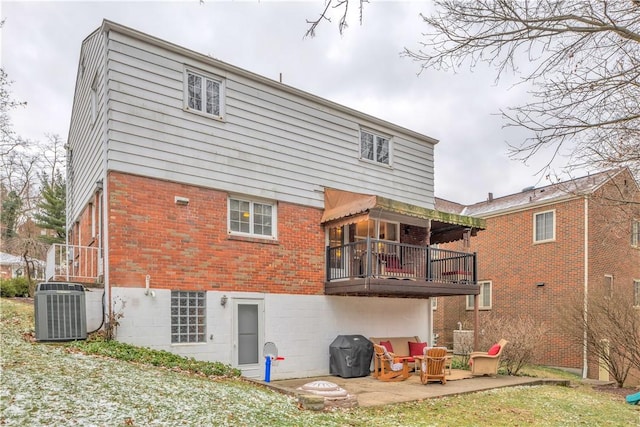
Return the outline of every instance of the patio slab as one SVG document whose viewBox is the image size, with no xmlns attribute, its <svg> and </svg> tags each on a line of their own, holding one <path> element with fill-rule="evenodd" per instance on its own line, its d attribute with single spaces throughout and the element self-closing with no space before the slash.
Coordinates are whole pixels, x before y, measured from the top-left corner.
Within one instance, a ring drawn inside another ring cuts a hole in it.
<svg viewBox="0 0 640 427">
<path fill-rule="evenodd" d="M 418 374 L 413 374 L 406 381 L 392 382 L 382 382 L 370 376 L 355 378 L 344 378 L 336 376 L 328 376 L 271 381 L 270 384 L 262 381 L 256 381 L 282 393 L 296 396 L 302 394 L 297 388 L 307 383 L 320 380 L 332 382 L 345 389 L 348 393 L 357 397 L 358 405 L 362 407 L 376 406 L 444 397 L 506 387 L 547 384 L 569 385 L 569 380 L 554 380 L 526 377 L 502 376 L 488 377 L 490 376 L 468 378 L 456 380 L 448 380 L 444 386 L 438 382 L 433 382 L 423 385 Z M 464 377 L 468 371 L 457 372 L 454 369 L 453 376 Z"/>
</svg>

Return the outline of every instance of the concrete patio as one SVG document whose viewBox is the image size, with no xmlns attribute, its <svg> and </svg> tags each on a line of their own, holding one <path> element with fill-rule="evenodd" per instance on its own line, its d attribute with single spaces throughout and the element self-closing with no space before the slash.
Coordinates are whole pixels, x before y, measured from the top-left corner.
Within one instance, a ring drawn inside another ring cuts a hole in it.
<svg viewBox="0 0 640 427">
<path fill-rule="evenodd" d="M 329 376 L 272 381 L 268 383 L 261 381 L 257 381 L 266 386 L 283 393 L 295 396 L 304 394 L 296 388 L 313 381 L 326 381 L 331 382 L 345 389 L 348 393 L 357 397 L 358 405 L 362 407 L 367 407 L 422 400 L 469 393 L 506 387 L 539 385 L 544 384 L 569 385 L 569 380 L 544 379 L 527 377 L 504 376 L 500 375 L 493 377 L 486 376 L 469 378 L 469 372 L 454 369 L 451 376 L 449 376 L 445 385 L 435 382 L 423 385 L 418 374 L 412 374 L 406 381 L 392 382 L 382 382 L 370 376 L 355 378 L 344 378 L 336 376 Z"/>
</svg>

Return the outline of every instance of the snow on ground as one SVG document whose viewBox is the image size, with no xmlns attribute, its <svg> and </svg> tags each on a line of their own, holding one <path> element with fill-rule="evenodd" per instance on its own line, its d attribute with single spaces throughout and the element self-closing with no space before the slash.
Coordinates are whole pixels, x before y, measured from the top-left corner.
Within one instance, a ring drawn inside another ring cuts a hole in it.
<svg viewBox="0 0 640 427">
<path fill-rule="evenodd" d="M 98 426 L 130 425 L 141 426 L 171 426 L 178 425 L 199 426 L 308 425 L 323 415 L 301 412 L 292 398 L 237 380 L 214 380 L 165 369 L 138 365 L 110 359 L 71 353 L 62 345 L 50 343 L 32 343 L 25 341 L 19 333 L 7 329 L 3 321 L 0 343 L 2 347 L 0 376 L 1 382 L 0 395 L 1 425 Z M 329 419 L 324 419 L 323 425 L 332 424 Z"/>
</svg>

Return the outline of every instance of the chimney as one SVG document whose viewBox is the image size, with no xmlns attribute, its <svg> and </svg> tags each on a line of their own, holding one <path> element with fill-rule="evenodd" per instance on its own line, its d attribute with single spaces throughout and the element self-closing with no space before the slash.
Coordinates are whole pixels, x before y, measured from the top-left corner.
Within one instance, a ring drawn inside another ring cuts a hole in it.
<svg viewBox="0 0 640 427">
<path fill-rule="evenodd" d="M 490 192 L 488 194 L 488 202 L 492 202 L 493 200 L 493 194 L 494 193 Z"/>
</svg>

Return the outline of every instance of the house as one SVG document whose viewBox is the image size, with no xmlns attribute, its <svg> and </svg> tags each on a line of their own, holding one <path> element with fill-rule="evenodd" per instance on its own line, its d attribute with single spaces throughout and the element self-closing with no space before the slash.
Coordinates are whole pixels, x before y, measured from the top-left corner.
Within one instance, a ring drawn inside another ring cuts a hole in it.
<svg viewBox="0 0 640 427">
<path fill-rule="evenodd" d="M 260 377 L 264 371 L 263 344 L 273 342 L 285 359 L 272 368 L 271 378 L 302 377 L 329 373 L 329 345 L 339 335 L 432 337 L 431 296 L 476 294 L 480 291 L 475 281 L 475 255 L 435 249 L 431 244 L 460 239 L 484 228 L 484 220 L 434 210 L 433 157 L 437 140 L 107 20 L 82 42 L 68 142 L 68 212 L 69 244 L 52 247 L 48 279 L 80 281 L 92 287 L 90 306 L 97 311 L 103 290 L 108 319 L 118 315 L 117 340 L 206 360 L 225 362 L 241 369 L 246 377 Z M 99 325 L 100 316 L 90 321 Z"/>
<path fill-rule="evenodd" d="M 8 253 L 0 252 L 0 278 L 4 279 L 8 279 L 25 276 L 25 261 L 22 257 L 14 255 Z M 30 277 L 37 280 L 43 278 L 44 272 L 44 262 L 33 258 L 29 258 L 28 261 Z"/>
<path fill-rule="evenodd" d="M 613 292 L 627 295 L 629 303 L 640 308 L 640 188 L 627 168 L 593 174 L 564 182 L 537 188 L 525 188 L 522 192 L 495 198 L 490 193 L 487 200 L 468 206 L 438 199 L 435 206 L 439 209 L 486 219 L 486 230 L 473 239 L 467 249 L 478 253 L 478 282 L 480 286 L 480 324 L 486 315 L 514 319 L 523 315 L 548 326 L 548 332 L 538 347 L 545 349 L 536 362 L 546 365 L 581 369 L 588 378 L 608 379 L 608 374 L 599 372 L 597 360 L 588 359 L 588 349 L 568 337 L 563 325 L 563 316 L 571 304 L 582 304 L 588 295 L 607 295 Z M 444 342 L 453 342 L 453 331 L 461 325 L 471 325 L 473 317 L 471 298 L 457 298 L 439 299 L 433 326 Z M 450 249 L 463 249 L 460 241 L 443 245 Z"/>
</svg>

